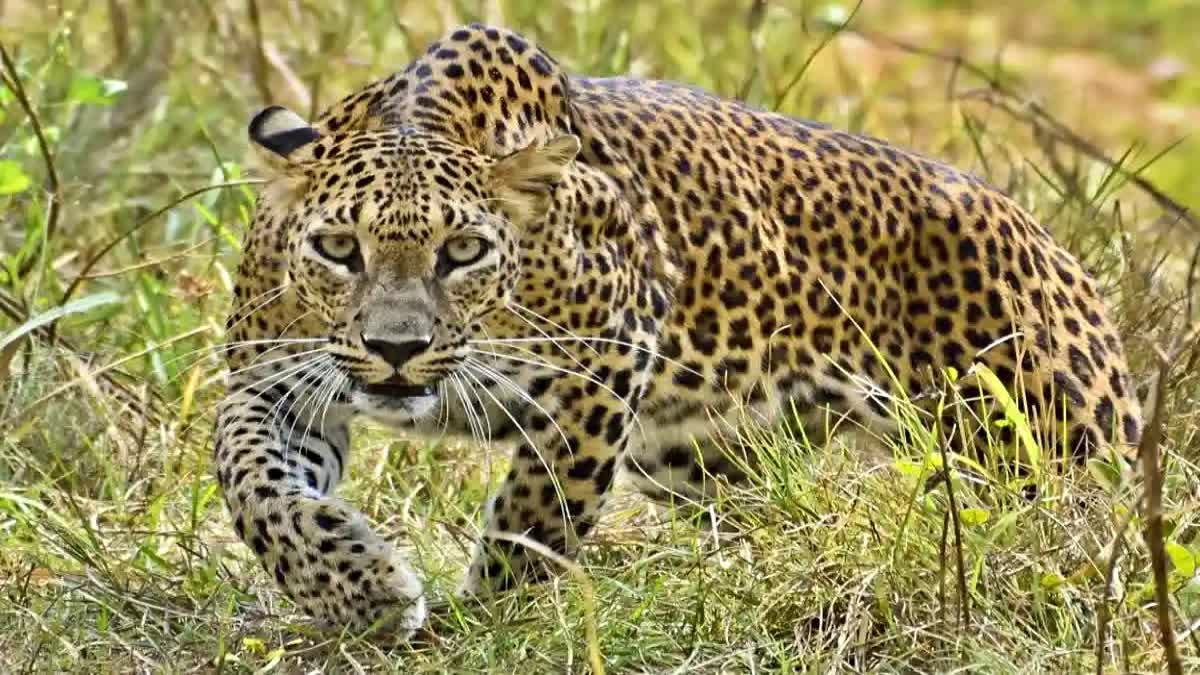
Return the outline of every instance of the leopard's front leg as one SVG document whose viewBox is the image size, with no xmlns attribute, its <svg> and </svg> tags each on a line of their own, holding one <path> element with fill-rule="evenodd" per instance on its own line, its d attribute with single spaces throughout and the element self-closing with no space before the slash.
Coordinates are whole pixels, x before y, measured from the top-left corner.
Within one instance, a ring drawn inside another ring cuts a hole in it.
<svg viewBox="0 0 1200 675">
<path fill-rule="evenodd" d="M 302 611 L 324 623 L 361 629 L 380 624 L 393 634 L 405 638 L 424 621 L 426 612 L 420 581 L 399 553 L 374 531 L 360 512 L 331 493 L 342 476 L 348 457 L 349 437 L 345 414 L 308 405 L 303 387 L 279 385 L 259 389 L 236 380 L 219 408 L 215 444 L 217 471 L 237 534 L 253 550 L 264 568 Z"/>
<path fill-rule="evenodd" d="M 638 352 L 620 355 L 615 348 L 602 353 L 605 364 L 574 375 L 560 375 L 533 384 L 538 405 L 526 407 L 522 433 L 518 433 L 509 475 L 485 508 L 483 532 L 459 595 L 483 595 L 513 587 L 523 581 L 538 579 L 555 564 L 527 546 L 497 534 L 526 538 L 570 559 L 575 556 L 581 539 L 591 530 L 606 499 L 632 427 L 646 367 Z"/>
</svg>

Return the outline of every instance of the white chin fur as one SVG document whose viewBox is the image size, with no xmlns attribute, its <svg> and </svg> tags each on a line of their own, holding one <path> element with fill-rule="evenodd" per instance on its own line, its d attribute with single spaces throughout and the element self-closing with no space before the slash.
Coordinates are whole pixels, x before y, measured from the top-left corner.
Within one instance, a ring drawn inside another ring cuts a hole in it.
<svg viewBox="0 0 1200 675">
<path fill-rule="evenodd" d="M 433 411 L 438 399 L 437 394 L 426 396 L 407 398 L 396 398 L 372 395 L 356 390 L 352 395 L 352 404 L 355 410 L 375 421 L 391 427 L 402 428 L 426 416 Z"/>
</svg>

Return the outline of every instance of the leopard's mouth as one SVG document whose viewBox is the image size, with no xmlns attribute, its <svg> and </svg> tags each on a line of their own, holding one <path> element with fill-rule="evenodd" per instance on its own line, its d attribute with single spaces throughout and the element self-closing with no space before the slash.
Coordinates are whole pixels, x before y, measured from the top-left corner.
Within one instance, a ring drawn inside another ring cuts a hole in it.
<svg viewBox="0 0 1200 675">
<path fill-rule="evenodd" d="M 434 386 L 430 384 L 420 385 L 410 383 L 398 376 L 394 376 L 385 381 L 374 383 L 359 382 L 356 387 L 364 393 L 374 396 L 378 396 L 396 399 L 417 398 L 433 396 L 435 391 Z"/>
<path fill-rule="evenodd" d="M 376 421 L 396 429 L 410 428 L 415 421 L 427 417 L 436 406 L 438 398 L 436 383 L 416 384 L 397 377 L 393 377 L 380 382 L 372 382 L 359 381 L 354 384 L 351 400 L 356 411 Z"/>
</svg>

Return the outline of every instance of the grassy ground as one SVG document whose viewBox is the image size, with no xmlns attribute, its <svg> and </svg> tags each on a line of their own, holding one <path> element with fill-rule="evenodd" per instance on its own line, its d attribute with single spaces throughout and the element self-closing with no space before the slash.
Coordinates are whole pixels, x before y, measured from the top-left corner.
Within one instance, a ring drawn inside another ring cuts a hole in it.
<svg viewBox="0 0 1200 675">
<path fill-rule="evenodd" d="M 1154 585 L 1135 497 L 1098 490 L 1085 476 L 1051 480 L 1037 503 L 985 490 L 959 490 L 954 519 L 944 490 L 918 490 L 932 458 L 918 448 L 887 448 L 889 462 L 869 463 L 859 447 L 806 448 L 785 436 L 763 437 L 767 469 L 728 506 L 742 526 L 735 536 L 703 533 L 677 517 L 660 522 L 636 499 L 613 509 L 585 553 L 584 575 L 516 594 L 483 609 L 444 611 L 422 643 L 390 650 L 349 637 L 335 641 L 310 634 L 234 537 L 209 470 L 209 439 L 220 364 L 214 351 L 254 193 L 243 181 L 244 126 L 251 112 L 271 101 L 311 112 L 402 64 L 450 24 L 475 19 L 505 22 L 538 39 L 575 72 L 636 74 L 681 80 L 921 149 L 983 174 L 1038 214 L 1102 279 L 1144 383 L 1156 370 L 1155 346 L 1167 347 L 1200 317 L 1200 298 L 1187 299 L 1200 230 L 1170 204 L 1199 208 L 1200 140 L 1186 135 L 1200 126 L 1200 9 L 1193 0 L 1038 2 L 867 1 L 860 6 L 792 0 L 753 10 L 750 2 L 484 1 L 318 3 L 286 0 L 180 2 L 0 0 L 0 37 L 40 122 L 32 126 L 12 86 L 0 87 L 0 671 L 229 671 L 582 672 L 594 647 L 610 672 L 929 672 L 1161 672 L 1166 662 L 1155 624 Z M 446 594 L 460 575 L 480 502 L 505 459 L 468 448 L 395 441 L 364 427 L 346 493 L 411 554 L 436 596 Z M 1200 668 L 1197 491 L 1200 438 L 1200 366 L 1184 351 L 1167 380 L 1164 508 L 1173 618 L 1185 667 Z M 9 341 L 21 324 L 65 305 L 61 318 Z M 1117 583 L 1105 582 L 1112 542 L 1123 551 Z M 849 29 L 834 37 L 827 25 L 854 15 Z"/>
</svg>

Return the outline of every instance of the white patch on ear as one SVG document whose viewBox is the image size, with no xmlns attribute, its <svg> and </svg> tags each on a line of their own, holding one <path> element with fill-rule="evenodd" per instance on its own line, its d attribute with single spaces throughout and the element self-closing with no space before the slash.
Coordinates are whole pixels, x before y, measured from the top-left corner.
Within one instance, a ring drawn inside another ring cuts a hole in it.
<svg viewBox="0 0 1200 675">
<path fill-rule="evenodd" d="M 492 166 L 490 176 L 493 188 L 501 200 L 501 206 L 516 224 L 524 223 L 541 216 L 547 206 L 547 198 L 552 187 L 561 181 L 564 170 L 575 158 L 581 148 L 579 139 L 573 135 L 565 135 L 554 138 L 542 146 L 532 144 L 500 159 Z"/>
<path fill-rule="evenodd" d="M 273 106 L 261 112 L 251 123 L 251 134 L 254 139 L 267 138 L 290 131 L 310 126 L 306 121 L 293 111 L 279 106 Z M 255 129 L 255 121 L 259 123 Z"/>
<path fill-rule="evenodd" d="M 257 145 L 285 158 L 298 149 L 316 140 L 321 135 L 297 114 L 281 106 L 275 105 L 261 111 L 249 122 L 248 131 L 250 139 Z"/>
<path fill-rule="evenodd" d="M 261 192 L 263 206 L 270 203 L 283 208 L 298 195 L 306 183 L 302 168 L 306 161 L 311 159 L 312 144 L 319 138 L 319 133 L 297 114 L 281 106 L 271 106 L 259 112 L 248 124 L 248 135 L 251 143 L 255 168 L 271 179 Z"/>
<path fill-rule="evenodd" d="M 319 132 L 295 113 L 281 106 L 271 106 L 257 113 L 249 123 L 248 134 L 260 164 L 269 173 L 288 175 L 309 155 L 304 149 L 320 137 Z"/>
</svg>

